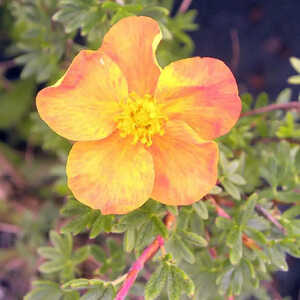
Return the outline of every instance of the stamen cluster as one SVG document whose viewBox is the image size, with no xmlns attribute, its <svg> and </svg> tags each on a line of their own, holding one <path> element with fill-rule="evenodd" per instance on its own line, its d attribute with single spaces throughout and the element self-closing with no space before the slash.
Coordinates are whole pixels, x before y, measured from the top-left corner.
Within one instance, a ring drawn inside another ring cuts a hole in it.
<svg viewBox="0 0 300 300">
<path fill-rule="evenodd" d="M 135 93 L 131 93 L 128 98 L 126 102 L 120 104 L 121 106 L 121 111 L 120 115 L 116 119 L 117 127 L 120 131 L 120 136 L 125 137 L 131 135 L 133 136 L 133 144 L 140 142 L 150 147 L 152 143 L 152 136 L 156 134 L 163 135 L 164 133 L 164 124 L 167 119 L 167 117 L 162 114 L 160 109 L 160 105 L 156 103 L 154 98 L 151 95 L 147 94 L 142 97 L 139 96 Z"/>
</svg>

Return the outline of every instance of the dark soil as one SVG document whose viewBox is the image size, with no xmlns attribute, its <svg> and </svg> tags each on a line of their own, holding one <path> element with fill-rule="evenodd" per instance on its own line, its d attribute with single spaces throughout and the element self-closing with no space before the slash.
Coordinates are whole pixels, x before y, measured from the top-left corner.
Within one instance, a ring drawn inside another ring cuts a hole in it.
<svg viewBox="0 0 300 300">
<path fill-rule="evenodd" d="M 191 34 L 196 44 L 195 54 L 201 56 L 208 56 L 220 58 L 225 61 L 228 65 L 233 67 L 241 92 L 246 91 L 256 94 L 262 91 L 266 91 L 270 96 L 271 99 L 275 99 L 277 94 L 284 88 L 289 86 L 286 81 L 289 76 L 296 74 L 289 62 L 289 56 L 295 56 L 300 57 L 300 0 L 266 0 L 262 1 L 244 0 L 241 1 L 233 0 L 222 1 L 218 0 L 193 0 L 191 7 L 197 9 L 198 13 L 197 22 L 200 26 L 198 31 Z M 238 59 L 238 63 L 235 69 L 232 65 L 233 53 L 233 45 L 232 34 L 238 35 L 238 44 L 240 51 Z M 300 91 L 299 86 L 293 86 L 293 98 L 296 100 Z"/>
</svg>

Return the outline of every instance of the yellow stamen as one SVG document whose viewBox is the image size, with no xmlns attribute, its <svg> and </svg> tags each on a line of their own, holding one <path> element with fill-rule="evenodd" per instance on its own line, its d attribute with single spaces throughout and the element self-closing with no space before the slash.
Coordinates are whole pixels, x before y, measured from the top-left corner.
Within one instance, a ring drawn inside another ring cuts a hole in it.
<svg viewBox="0 0 300 300">
<path fill-rule="evenodd" d="M 135 145 L 138 141 L 148 146 L 152 145 L 152 136 L 156 134 L 163 135 L 164 133 L 164 125 L 167 118 L 161 112 L 159 103 L 158 105 L 152 96 L 147 94 L 143 98 L 134 93 L 131 93 L 128 98 L 126 102 L 120 104 L 121 108 L 121 113 L 116 119 L 117 127 L 120 131 L 120 136 L 125 137 L 131 135 L 133 136 L 133 142 Z"/>
</svg>

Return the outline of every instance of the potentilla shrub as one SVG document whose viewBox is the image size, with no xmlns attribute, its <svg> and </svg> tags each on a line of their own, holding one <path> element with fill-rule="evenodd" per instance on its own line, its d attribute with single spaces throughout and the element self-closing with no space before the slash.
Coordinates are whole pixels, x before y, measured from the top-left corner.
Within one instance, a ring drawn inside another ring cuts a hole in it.
<svg viewBox="0 0 300 300">
<path fill-rule="evenodd" d="M 33 111 L 30 121 L 30 128 L 35 144 L 56 157 L 60 169 L 56 182 L 47 188 L 65 200 L 57 225 L 49 234 L 50 243 L 39 248 L 38 252 L 43 261 L 39 268 L 38 278 L 25 300 L 56 299 L 135 299 L 143 296 L 147 299 L 246 299 L 251 295 L 261 299 L 273 299 L 266 282 L 272 282 L 272 273 L 277 270 L 287 271 L 286 254 L 299 257 L 299 202 L 300 179 L 299 102 L 291 101 L 291 89 L 283 90 L 273 104 L 269 104 L 268 94 L 262 93 L 255 99 L 249 94 L 240 95 L 236 80 L 229 67 L 219 59 L 208 57 L 192 57 L 193 43 L 187 32 L 198 28 L 194 22 L 195 12 L 189 9 L 185 0 L 175 15 L 169 16 L 174 1 L 105 1 L 87 0 L 29 1 L 10 1 L 9 6 L 15 19 L 16 63 L 23 65 L 21 81 L 48 83 L 36 96 L 37 113 Z M 300 72 L 300 64 L 298 58 L 291 58 L 295 71 Z M 293 84 L 299 83 L 296 75 L 288 80 Z"/>
</svg>

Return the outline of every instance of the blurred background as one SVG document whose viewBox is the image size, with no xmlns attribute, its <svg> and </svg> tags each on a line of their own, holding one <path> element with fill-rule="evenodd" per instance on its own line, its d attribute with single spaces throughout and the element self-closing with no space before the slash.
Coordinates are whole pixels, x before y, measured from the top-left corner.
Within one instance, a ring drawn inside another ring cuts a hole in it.
<svg viewBox="0 0 300 300">
<path fill-rule="evenodd" d="M 275 97 L 286 85 L 286 79 L 294 72 L 288 61 L 290 56 L 299 56 L 300 50 L 300 23 L 299 18 L 300 2 L 296 0 L 280 1 L 265 0 L 263 1 L 253 1 L 249 0 L 241 1 L 196 0 L 192 2 L 191 7 L 197 9 L 197 16 L 196 21 L 199 25 L 199 30 L 190 33 L 196 45 L 195 54 L 201 56 L 208 56 L 217 57 L 227 62 L 235 74 L 239 84 L 241 93 L 248 91 L 255 94 L 266 90 L 270 97 Z M 293 93 L 294 97 L 298 97 L 299 88 L 293 87 Z"/>
<path fill-rule="evenodd" d="M 39 119 L 35 112 L 34 98 L 37 91 L 58 78 L 76 53 L 84 47 L 95 49 L 100 45 L 102 36 L 113 22 L 125 15 L 121 11 L 114 21 L 110 19 L 94 27 L 83 20 L 77 23 L 56 12 L 61 8 L 59 1 L 0 0 L 0 266 L 0 300 L 11 300 L 22 299 L 30 287 L 30 283 L 36 276 L 40 262 L 36 248 L 47 243 L 49 228 L 58 228 L 63 220 L 57 221 L 60 208 L 68 191 L 65 183 L 64 164 L 70 144 L 50 131 Z M 270 102 L 274 101 L 280 91 L 287 87 L 287 78 L 295 73 L 289 62 L 289 56 L 300 56 L 300 0 L 269 0 L 259 1 L 245 0 L 241 1 L 195 0 L 189 1 L 154 1 L 165 4 L 173 17 L 184 9 L 184 17 L 179 17 L 172 22 L 170 18 L 157 15 L 164 27 L 165 40 L 159 51 L 160 63 L 164 65 L 173 60 L 192 55 L 216 57 L 225 61 L 231 68 L 237 79 L 241 93 L 249 92 L 255 95 L 266 92 Z M 291 296 L 293 300 L 299 299 L 300 275 L 300 262 L 292 258 L 288 258 L 290 272 L 279 272 L 275 275 L 273 299 L 281 299 L 285 296 Z M 288 91 L 292 100 L 297 100 L 300 91 L 299 86 L 290 86 Z M 80 22 L 85 24 L 83 31 L 78 28 Z M 175 36 L 173 40 L 167 38 L 169 32 Z"/>
</svg>

